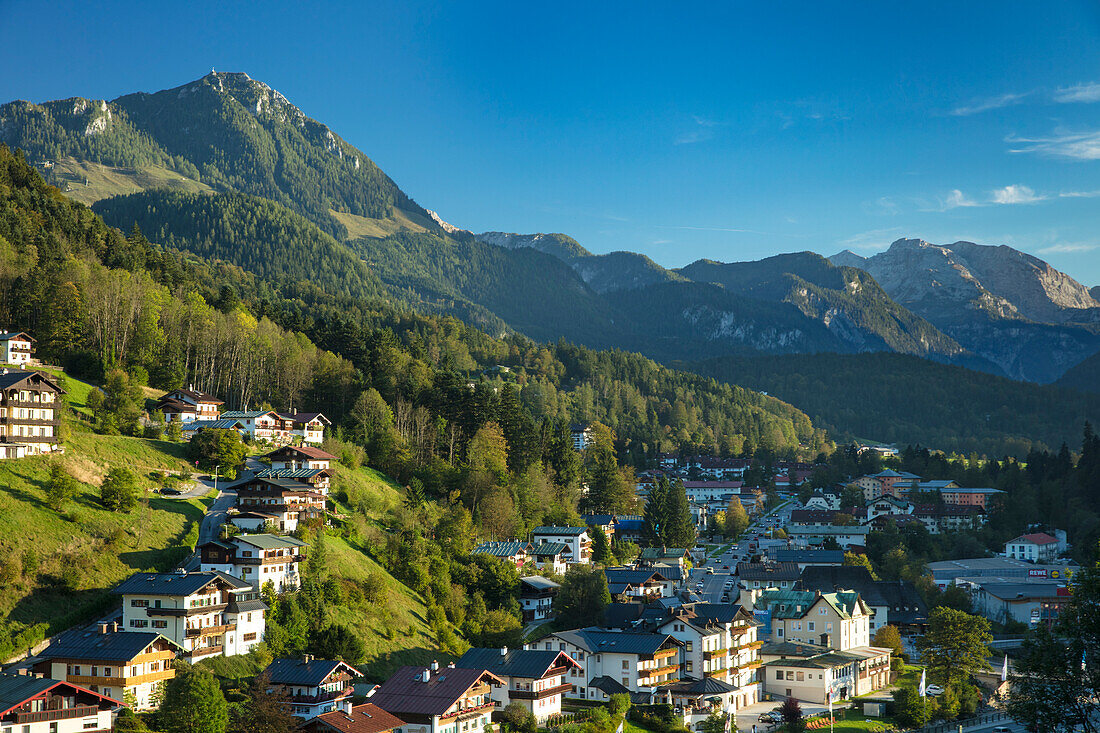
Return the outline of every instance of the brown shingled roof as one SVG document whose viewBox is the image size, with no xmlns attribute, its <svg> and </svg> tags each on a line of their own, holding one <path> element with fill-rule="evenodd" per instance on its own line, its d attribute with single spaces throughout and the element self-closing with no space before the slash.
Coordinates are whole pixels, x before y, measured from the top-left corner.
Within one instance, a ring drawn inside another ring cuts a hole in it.
<svg viewBox="0 0 1100 733">
<path fill-rule="evenodd" d="M 403 666 L 381 685 L 371 699 L 374 704 L 395 715 L 409 714 L 416 715 L 442 715 L 472 687 L 480 681 L 505 685 L 504 680 L 485 669 L 469 669 L 445 667 L 431 672 L 429 681 L 423 681 L 423 674 L 427 668 L 414 666 Z"/>
<path fill-rule="evenodd" d="M 350 714 L 340 711 L 333 711 L 319 715 L 299 727 L 314 731 L 339 731 L 343 733 L 382 733 L 404 725 L 405 722 L 372 703 L 366 703 L 354 707 Z"/>
</svg>

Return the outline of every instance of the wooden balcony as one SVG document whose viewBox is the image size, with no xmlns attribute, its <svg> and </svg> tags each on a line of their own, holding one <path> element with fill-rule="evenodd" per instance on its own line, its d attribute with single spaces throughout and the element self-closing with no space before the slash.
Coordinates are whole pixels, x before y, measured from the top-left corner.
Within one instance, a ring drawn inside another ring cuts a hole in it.
<svg viewBox="0 0 1100 733">
<path fill-rule="evenodd" d="M 224 648 L 221 644 L 216 646 L 201 647 L 190 651 L 184 655 L 193 659 L 223 653 Z"/>
<path fill-rule="evenodd" d="M 227 625 L 209 626 L 194 628 L 187 628 L 185 634 L 188 638 L 219 635 L 228 631 L 236 630 L 236 624 L 225 624 Z"/>
<path fill-rule="evenodd" d="M 75 707 L 35 712 L 15 712 L 14 722 L 18 725 L 65 720 L 97 715 L 100 709 L 96 706 L 77 706 Z"/>
<path fill-rule="evenodd" d="M 727 655 L 729 650 L 725 648 L 702 652 L 704 656 L 704 659 L 709 660 L 718 657 Z"/>
<path fill-rule="evenodd" d="M 334 691 L 326 691 L 311 695 L 292 695 L 287 698 L 288 701 L 294 703 L 318 703 L 337 699 L 343 697 L 349 696 L 353 694 L 353 688 L 349 686 L 340 690 Z"/>
<path fill-rule="evenodd" d="M 727 668 L 718 669 L 704 672 L 704 677 L 717 678 L 725 678 L 731 670 Z"/>
<path fill-rule="evenodd" d="M 679 647 L 674 647 L 672 648 L 660 650 L 653 655 L 653 660 L 658 660 L 670 657 L 679 654 Z"/>
<path fill-rule="evenodd" d="M 491 700 L 482 704 L 465 708 L 460 710 L 449 712 L 440 717 L 440 721 L 454 719 L 460 721 L 475 717 L 495 707 L 495 703 Z"/>
</svg>

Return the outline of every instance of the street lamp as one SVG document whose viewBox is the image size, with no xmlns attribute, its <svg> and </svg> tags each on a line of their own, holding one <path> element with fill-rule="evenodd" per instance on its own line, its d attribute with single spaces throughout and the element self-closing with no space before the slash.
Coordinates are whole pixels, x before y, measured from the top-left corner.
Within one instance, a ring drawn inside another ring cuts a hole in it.
<svg viewBox="0 0 1100 733">
<path fill-rule="evenodd" d="M 216 464 L 214 476 L 214 492 L 217 493 L 217 483 L 218 475 L 220 471 L 220 464 Z"/>
</svg>

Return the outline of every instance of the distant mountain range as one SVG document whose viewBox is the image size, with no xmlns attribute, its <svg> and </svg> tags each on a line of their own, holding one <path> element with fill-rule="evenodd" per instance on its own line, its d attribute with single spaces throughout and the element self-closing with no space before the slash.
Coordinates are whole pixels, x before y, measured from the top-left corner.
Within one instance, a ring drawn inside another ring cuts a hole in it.
<svg viewBox="0 0 1100 733">
<path fill-rule="evenodd" d="M 278 92 L 244 74 L 219 72 L 157 94 L 130 94 L 111 101 L 76 98 L 40 104 L 19 101 L 0 106 L 0 142 L 22 150 L 50 180 L 74 198 L 91 204 L 110 223 L 127 230 L 135 223 L 164 243 L 224 260 L 269 277 L 303 277 L 351 296 L 397 298 L 411 307 L 453 314 L 495 334 L 515 330 L 541 340 L 564 338 L 591 346 L 634 350 L 662 360 L 779 354 L 898 352 L 1038 382 L 1052 382 L 1100 350 L 1100 305 L 1097 295 L 1045 263 L 1007 247 L 985 247 L 964 243 L 941 247 L 903 239 L 882 254 L 866 259 L 845 251 L 829 259 L 806 251 L 743 263 L 696 262 L 681 269 L 666 269 L 642 254 L 621 251 L 597 256 L 564 234 L 472 233 L 451 225 L 410 198 L 362 152 L 302 112 Z"/>
</svg>

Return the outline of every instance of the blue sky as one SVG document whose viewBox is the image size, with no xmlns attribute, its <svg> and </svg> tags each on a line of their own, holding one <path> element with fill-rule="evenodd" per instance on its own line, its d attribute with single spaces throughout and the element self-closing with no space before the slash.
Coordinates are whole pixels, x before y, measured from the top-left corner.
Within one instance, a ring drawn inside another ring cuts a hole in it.
<svg viewBox="0 0 1100 733">
<path fill-rule="evenodd" d="M 104 98 L 177 86 L 211 70 L 244 71 L 264 81 L 368 154 L 416 200 L 458 226 L 478 231 L 564 231 L 595 252 L 627 249 L 644 252 L 668 267 L 704 257 L 732 262 L 799 250 L 872 254 L 903 235 L 945 244 L 960 239 L 1013 246 L 1046 259 L 1091 287 L 1100 281 L 1100 4 L 1083 2 L 819 3 L 712 2 L 708 3 L 369 3 L 46 3 L 0 0 L 0 22 L 8 31 L 0 48 L 0 99 Z"/>
</svg>

